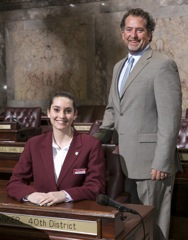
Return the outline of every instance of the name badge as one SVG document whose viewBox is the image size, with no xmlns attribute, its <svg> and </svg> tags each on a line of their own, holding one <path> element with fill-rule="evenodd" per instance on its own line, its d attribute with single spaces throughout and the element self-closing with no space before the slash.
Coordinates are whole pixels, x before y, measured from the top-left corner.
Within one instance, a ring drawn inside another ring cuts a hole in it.
<svg viewBox="0 0 188 240">
<path fill-rule="evenodd" d="M 86 174 L 86 170 L 88 169 L 85 168 L 82 168 L 78 169 L 74 169 L 73 172 L 75 174 Z"/>
</svg>

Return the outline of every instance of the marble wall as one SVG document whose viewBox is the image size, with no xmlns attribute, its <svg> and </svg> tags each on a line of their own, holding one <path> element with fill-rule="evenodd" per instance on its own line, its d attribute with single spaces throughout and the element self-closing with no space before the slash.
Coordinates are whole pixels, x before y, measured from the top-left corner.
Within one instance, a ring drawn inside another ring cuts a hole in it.
<svg viewBox="0 0 188 240">
<path fill-rule="evenodd" d="M 137 0 L 133 1 L 115 0 L 107 0 L 103 2 L 99 1 L 94 1 L 76 4 L 72 7 L 68 5 L 62 6 L 53 6 L 42 8 L 20 9 L 12 11 L 4 11 L 0 12 L 0 105 L 0 111 L 3 111 L 3 107 L 8 104 L 10 106 L 41 106 L 45 112 L 47 105 L 49 96 L 60 89 L 70 91 L 75 95 L 79 104 L 87 105 L 90 104 L 106 104 L 110 86 L 113 67 L 115 63 L 126 55 L 127 51 L 121 40 L 121 32 L 119 26 L 122 16 L 127 9 L 134 7 L 140 7 L 152 13 L 157 23 L 152 43 L 152 47 L 160 51 L 164 51 L 166 54 L 175 59 L 179 69 L 182 84 L 183 102 L 182 110 L 184 115 L 186 107 L 188 109 L 188 68 L 186 63 L 188 56 L 188 37 L 187 33 L 188 23 L 188 0 Z"/>
</svg>

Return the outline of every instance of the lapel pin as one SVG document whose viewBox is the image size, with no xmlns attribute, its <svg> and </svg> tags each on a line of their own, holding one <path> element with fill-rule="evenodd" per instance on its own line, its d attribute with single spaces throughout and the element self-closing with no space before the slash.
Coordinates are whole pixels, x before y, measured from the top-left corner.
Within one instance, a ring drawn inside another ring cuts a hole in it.
<svg viewBox="0 0 188 240">
<path fill-rule="evenodd" d="M 79 153 L 77 152 L 75 152 L 76 157 Z"/>
</svg>

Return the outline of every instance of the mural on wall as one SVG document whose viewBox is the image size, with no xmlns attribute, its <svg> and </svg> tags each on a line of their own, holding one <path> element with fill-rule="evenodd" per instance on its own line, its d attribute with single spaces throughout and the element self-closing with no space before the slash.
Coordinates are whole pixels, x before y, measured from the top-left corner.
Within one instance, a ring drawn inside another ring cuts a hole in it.
<svg viewBox="0 0 188 240">
<path fill-rule="evenodd" d="M 156 24 L 156 29 L 154 33 L 154 37 L 152 43 L 153 48 L 157 49 L 156 50 L 165 52 L 167 55 L 175 60 L 177 64 L 180 76 L 182 88 L 183 102 L 182 108 L 183 112 L 183 116 L 184 116 L 186 108 L 188 108 L 188 73 L 187 69 L 188 55 L 188 47 L 187 49 L 188 37 L 187 33 L 188 27 L 188 18 L 186 17 L 174 17 L 173 19 L 169 18 L 167 18 L 157 19 Z"/>
<path fill-rule="evenodd" d="M 21 21 L 8 24 L 7 32 L 9 32 L 7 40 L 12 43 L 11 49 L 7 49 L 8 54 L 12 56 L 12 57 L 9 63 L 9 69 L 12 65 L 9 81 L 14 81 L 14 89 L 13 98 L 16 100 L 22 100 L 49 99 L 49 96 L 54 92 L 61 90 L 71 91 L 79 100 L 87 99 L 87 87 L 89 83 L 88 80 L 90 72 L 92 73 L 93 63 L 88 67 L 88 59 L 89 57 L 87 49 L 94 47 L 94 44 L 87 45 L 90 41 L 94 41 L 92 30 L 88 25 L 83 18 L 75 19 L 62 19 L 54 18 L 53 21 L 47 20 L 39 20 Z"/>
<path fill-rule="evenodd" d="M 6 92 L 7 87 L 6 82 L 6 71 L 5 54 L 5 50 L 4 33 L 4 28 L 3 24 L 0 24 L 0 113 L 3 112 L 4 108 L 3 108 L 6 103 L 7 99 Z"/>
</svg>

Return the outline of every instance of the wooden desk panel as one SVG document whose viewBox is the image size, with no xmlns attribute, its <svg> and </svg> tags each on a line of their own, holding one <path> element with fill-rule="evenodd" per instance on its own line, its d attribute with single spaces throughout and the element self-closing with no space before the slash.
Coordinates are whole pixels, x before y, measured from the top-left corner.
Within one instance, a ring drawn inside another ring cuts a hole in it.
<svg viewBox="0 0 188 240">
<path fill-rule="evenodd" d="M 0 129 L 0 141 L 9 141 L 22 142 L 26 142 L 29 138 L 42 133 L 42 128 L 36 128 L 32 127 L 34 128 L 26 128 L 15 130 L 8 130 Z"/>
<path fill-rule="evenodd" d="M 120 218 L 120 213 L 114 208 L 102 206 L 94 201 L 83 201 L 72 203 L 64 203 L 51 207 L 40 207 L 27 202 L 19 202 L 7 196 L 6 189 L 5 190 L 6 181 L 0 180 L 0 206 L 1 218 L 5 213 L 20 214 L 24 214 L 28 216 L 36 216 L 36 219 L 41 216 L 46 217 L 52 217 L 66 219 L 76 219 L 86 221 L 97 221 L 98 227 L 97 236 L 94 236 L 85 234 L 56 231 L 49 229 L 45 229 L 33 227 L 24 227 L 2 226 L 0 222 L 0 231 L 3 237 L 3 240 L 10 240 L 14 239 L 25 240 L 46 239 L 56 240 L 75 239 L 115 239 L 120 240 L 124 239 L 129 240 L 140 240 L 143 236 L 143 230 L 140 218 L 138 215 L 134 215 L 129 213 L 124 213 L 125 218 L 124 222 Z M 145 224 L 146 234 L 146 240 L 152 240 L 153 224 L 152 226 L 153 218 L 154 208 L 150 206 L 137 205 L 131 204 L 126 204 L 127 207 L 134 209 L 139 212 L 142 217 Z"/>
<path fill-rule="evenodd" d="M 10 177 L 12 173 L 12 171 L 15 165 L 18 161 L 20 156 L 20 154 L 23 150 L 25 145 L 25 142 L 4 141 L 3 141 L 0 141 L 0 179 L 4 179 L 8 180 Z"/>
</svg>

